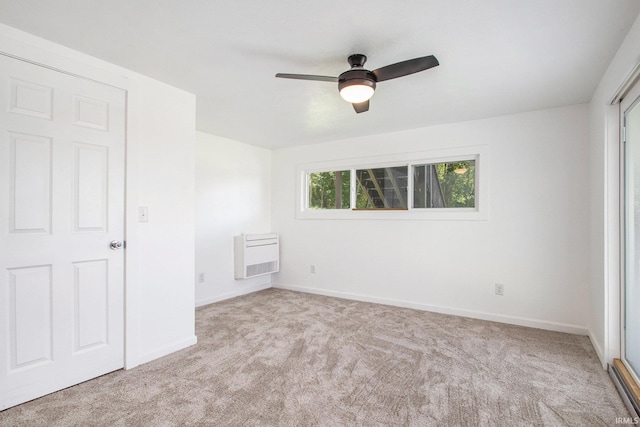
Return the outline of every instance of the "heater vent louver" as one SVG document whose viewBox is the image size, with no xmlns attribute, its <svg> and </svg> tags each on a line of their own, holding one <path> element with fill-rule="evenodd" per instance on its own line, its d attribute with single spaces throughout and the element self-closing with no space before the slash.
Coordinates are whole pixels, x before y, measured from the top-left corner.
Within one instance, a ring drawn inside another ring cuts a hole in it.
<svg viewBox="0 0 640 427">
<path fill-rule="evenodd" d="M 246 268 L 246 277 L 251 277 L 274 272 L 278 271 L 278 261 L 272 261 L 270 262 L 264 262 L 266 263 L 248 265 Z"/>
</svg>

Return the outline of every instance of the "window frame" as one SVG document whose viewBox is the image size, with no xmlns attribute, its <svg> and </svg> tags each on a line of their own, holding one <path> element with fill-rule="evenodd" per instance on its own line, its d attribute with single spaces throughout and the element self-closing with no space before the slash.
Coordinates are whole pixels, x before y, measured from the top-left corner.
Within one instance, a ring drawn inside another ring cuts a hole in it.
<svg viewBox="0 0 640 427">
<path fill-rule="evenodd" d="M 386 155 L 380 155 L 357 159 L 341 159 L 300 164 L 296 165 L 296 219 L 318 219 L 373 220 L 385 219 L 402 220 L 488 220 L 488 179 L 486 175 L 489 165 L 488 147 L 484 145 L 473 146 Z M 464 161 L 475 160 L 475 208 L 414 208 L 413 186 L 413 167 L 429 164 Z M 355 170 L 380 168 L 406 166 L 408 172 L 407 209 L 356 209 L 356 181 Z M 350 209 L 309 209 L 309 174 L 315 173 L 350 170 Z"/>
</svg>

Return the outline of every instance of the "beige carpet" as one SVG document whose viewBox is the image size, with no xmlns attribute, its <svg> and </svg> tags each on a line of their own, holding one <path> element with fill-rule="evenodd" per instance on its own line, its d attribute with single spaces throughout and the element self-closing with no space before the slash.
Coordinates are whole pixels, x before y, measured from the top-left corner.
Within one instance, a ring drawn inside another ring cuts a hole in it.
<svg viewBox="0 0 640 427">
<path fill-rule="evenodd" d="M 0 413 L 0 426 L 12 426 L 363 426 L 612 426 L 618 417 L 629 416 L 607 374 L 601 367 L 587 337 L 564 334 L 412 310 L 272 289 L 197 309 L 198 345 L 129 371 L 119 371 L 5 411 Z"/>
</svg>

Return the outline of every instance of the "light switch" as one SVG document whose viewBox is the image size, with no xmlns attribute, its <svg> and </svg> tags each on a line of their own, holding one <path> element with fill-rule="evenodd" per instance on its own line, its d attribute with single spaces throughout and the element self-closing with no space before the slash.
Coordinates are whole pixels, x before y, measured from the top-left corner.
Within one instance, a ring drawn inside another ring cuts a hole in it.
<svg viewBox="0 0 640 427">
<path fill-rule="evenodd" d="M 148 207 L 144 206 L 140 206 L 138 210 L 138 221 L 141 222 L 148 222 Z"/>
</svg>

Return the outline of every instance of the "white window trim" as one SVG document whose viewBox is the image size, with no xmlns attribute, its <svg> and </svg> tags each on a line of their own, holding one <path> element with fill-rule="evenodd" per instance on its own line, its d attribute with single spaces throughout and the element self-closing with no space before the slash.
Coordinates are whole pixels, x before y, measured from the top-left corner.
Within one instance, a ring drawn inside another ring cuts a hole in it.
<svg viewBox="0 0 640 427">
<path fill-rule="evenodd" d="M 296 165 L 296 219 L 371 220 L 453 220 L 476 221 L 488 220 L 488 190 L 489 152 L 487 144 L 474 146 L 461 147 L 395 154 L 391 155 L 381 155 L 355 159 L 340 159 L 300 164 Z M 409 178 L 408 191 L 408 202 L 409 206 L 407 210 L 378 210 L 326 209 L 308 209 L 308 174 L 321 172 L 351 170 L 352 174 L 350 194 L 352 207 L 354 203 L 356 182 L 353 178 L 353 171 L 357 169 L 402 166 L 407 166 L 410 178 L 412 173 L 412 167 L 418 165 L 466 160 L 474 159 L 476 163 L 476 187 L 475 208 L 413 208 L 413 180 Z"/>
</svg>

